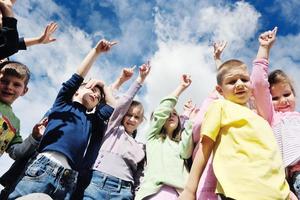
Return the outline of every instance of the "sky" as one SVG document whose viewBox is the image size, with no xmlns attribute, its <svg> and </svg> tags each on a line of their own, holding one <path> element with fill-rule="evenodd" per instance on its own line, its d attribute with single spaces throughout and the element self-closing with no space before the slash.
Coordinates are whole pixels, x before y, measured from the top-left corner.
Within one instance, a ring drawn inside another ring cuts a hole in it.
<svg viewBox="0 0 300 200">
<path fill-rule="evenodd" d="M 47 24 L 53 21 L 58 23 L 59 27 L 54 36 L 58 40 L 50 44 L 29 47 L 27 51 L 21 51 L 10 58 L 24 63 L 30 68 L 32 75 L 29 85 L 29 90 L 27 94 L 14 102 L 13 109 L 21 121 L 21 134 L 24 139 L 31 133 L 32 128 L 41 118 L 46 111 L 50 108 L 63 81 L 67 80 L 76 70 L 81 61 L 91 48 L 102 38 L 118 41 L 118 45 L 114 46 L 110 52 L 100 55 L 87 77 L 99 78 L 110 84 L 120 73 L 123 67 L 135 65 L 139 66 L 149 60 L 152 66 L 151 72 L 139 94 L 135 97 L 143 102 L 148 120 L 150 113 L 158 104 L 161 99 L 178 86 L 181 74 L 191 74 L 193 82 L 180 98 L 176 108 L 180 112 L 184 103 L 191 98 L 197 106 L 215 88 L 215 69 L 212 42 L 226 40 L 228 44 L 222 56 L 223 60 L 234 58 L 242 60 L 248 65 L 250 70 L 252 61 L 255 57 L 258 47 L 258 37 L 260 33 L 278 27 L 277 41 L 271 51 L 270 64 L 271 69 L 282 69 L 288 73 L 293 80 L 297 93 L 299 93 L 300 85 L 300 44 L 300 15 L 299 11 L 300 1 L 296 0 L 251 1 L 183 0 L 172 1 L 160 0 L 104 0 L 100 1 L 88 0 L 79 0 L 75 1 L 67 0 L 24 0 L 16 2 L 14 9 L 15 16 L 18 20 L 19 35 L 26 38 L 38 36 L 42 33 Z M 6 154 L 0 158 L 0 175 L 4 173 L 13 162 Z M 147 127 L 147 119 L 138 132 L 138 139 L 143 142 L 143 133 Z M 120 89 L 123 93 L 136 77 L 139 72 L 136 68 L 135 77 Z M 300 100 L 297 101 L 299 111 Z"/>
</svg>

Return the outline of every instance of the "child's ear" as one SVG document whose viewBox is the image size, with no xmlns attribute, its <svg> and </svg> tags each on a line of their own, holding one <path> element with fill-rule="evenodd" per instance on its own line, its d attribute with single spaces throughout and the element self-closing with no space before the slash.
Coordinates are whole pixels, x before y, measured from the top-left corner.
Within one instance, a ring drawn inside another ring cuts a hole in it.
<svg viewBox="0 0 300 200">
<path fill-rule="evenodd" d="M 220 85 L 218 85 L 217 84 L 216 89 L 220 95 L 223 95 L 223 91 Z"/>
<path fill-rule="evenodd" d="M 28 87 L 26 86 L 23 91 L 23 93 L 19 96 L 24 96 L 28 91 Z"/>
</svg>

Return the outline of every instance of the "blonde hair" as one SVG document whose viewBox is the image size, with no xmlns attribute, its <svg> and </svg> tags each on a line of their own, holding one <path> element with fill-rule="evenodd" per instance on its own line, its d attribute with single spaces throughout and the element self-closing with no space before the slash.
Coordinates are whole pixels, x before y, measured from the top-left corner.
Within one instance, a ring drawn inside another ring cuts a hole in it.
<svg viewBox="0 0 300 200">
<path fill-rule="evenodd" d="M 239 60 L 235 59 L 231 59 L 229 60 L 228 60 L 223 63 L 222 64 L 218 69 L 217 72 L 217 84 L 220 85 L 221 85 L 225 74 L 226 74 L 231 70 L 234 68 L 238 67 L 242 67 L 246 69 L 247 69 L 247 67 L 245 63 Z"/>
</svg>

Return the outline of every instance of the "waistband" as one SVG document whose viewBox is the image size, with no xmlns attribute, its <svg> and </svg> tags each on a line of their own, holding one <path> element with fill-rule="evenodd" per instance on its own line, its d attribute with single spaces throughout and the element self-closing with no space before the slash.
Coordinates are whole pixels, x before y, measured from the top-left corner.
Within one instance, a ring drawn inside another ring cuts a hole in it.
<svg viewBox="0 0 300 200">
<path fill-rule="evenodd" d="M 36 158 L 30 165 L 30 166 L 34 164 L 40 164 L 46 167 L 47 172 L 52 174 L 53 176 L 58 177 L 65 179 L 66 182 L 77 182 L 78 172 L 74 170 L 66 168 L 52 160 L 45 156 L 41 154 L 38 154 Z"/>
</svg>

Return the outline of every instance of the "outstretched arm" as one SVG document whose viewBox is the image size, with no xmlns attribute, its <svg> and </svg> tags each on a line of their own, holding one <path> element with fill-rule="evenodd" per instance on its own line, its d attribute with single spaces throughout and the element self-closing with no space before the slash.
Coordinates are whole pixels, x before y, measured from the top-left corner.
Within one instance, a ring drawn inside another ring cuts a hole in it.
<svg viewBox="0 0 300 200">
<path fill-rule="evenodd" d="M 92 65 L 95 61 L 96 59 L 101 53 L 109 51 L 113 45 L 117 44 L 117 42 L 111 42 L 104 40 L 100 40 L 97 44 L 88 54 L 84 59 L 81 64 L 78 68 L 76 73 L 82 77 L 84 78 L 90 69 Z"/>
<path fill-rule="evenodd" d="M 25 38 L 24 40 L 26 47 L 28 47 L 33 45 L 42 44 L 47 44 L 56 41 L 56 39 L 54 38 L 52 38 L 52 34 L 56 31 L 58 27 L 57 23 L 54 22 L 50 22 L 46 27 L 44 31 L 39 37 L 31 38 Z"/>
</svg>

